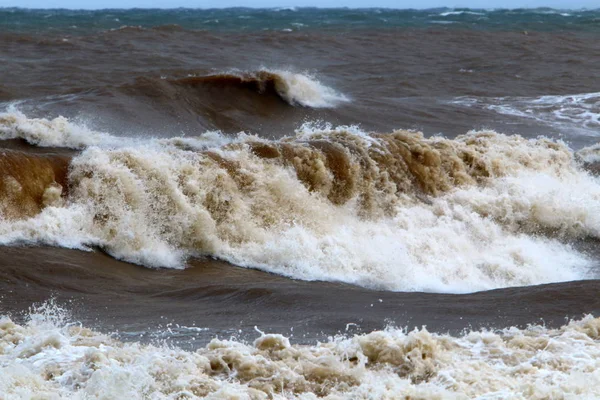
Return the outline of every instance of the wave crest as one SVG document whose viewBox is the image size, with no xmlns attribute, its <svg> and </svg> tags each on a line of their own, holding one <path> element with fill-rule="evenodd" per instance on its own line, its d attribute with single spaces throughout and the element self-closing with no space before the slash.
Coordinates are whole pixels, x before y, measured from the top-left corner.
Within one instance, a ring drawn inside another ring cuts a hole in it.
<svg viewBox="0 0 600 400">
<path fill-rule="evenodd" d="M 8 111 L 0 114 L 0 140 L 19 139 L 24 140 L 33 145 L 45 147 L 63 147 L 76 149 L 80 149 L 85 147 L 101 145 L 106 146 L 112 146 L 120 144 L 126 141 L 105 133 L 94 131 L 82 125 L 73 123 L 66 118 L 61 116 L 51 120 L 44 118 L 27 118 L 22 112 L 18 111 L 16 107 L 12 106 Z"/>
<path fill-rule="evenodd" d="M 256 72 L 244 73 L 220 74 L 204 76 L 196 76 L 170 80 L 171 84 L 193 86 L 197 87 L 201 86 L 234 87 L 246 88 L 261 94 L 269 94 L 274 93 L 291 106 L 298 105 L 313 108 L 330 108 L 348 100 L 346 97 L 336 92 L 331 88 L 322 84 L 312 76 L 281 70 L 260 70 Z"/>
</svg>

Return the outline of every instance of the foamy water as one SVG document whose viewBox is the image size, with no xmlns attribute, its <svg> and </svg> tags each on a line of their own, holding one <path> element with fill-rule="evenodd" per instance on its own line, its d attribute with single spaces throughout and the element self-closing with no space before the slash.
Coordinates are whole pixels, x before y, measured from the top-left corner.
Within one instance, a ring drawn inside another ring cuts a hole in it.
<svg viewBox="0 0 600 400">
<path fill-rule="evenodd" d="M 1 107 L 17 103 L 0 117 L 0 177 L 0 399 L 427 399 L 599 399 L 599 301 L 600 179 L 598 54 L 596 40 L 600 11 L 533 9 L 511 10 L 441 9 L 422 10 L 288 9 L 107 10 L 97 11 L 0 9 Z M 78 317 L 50 303 L 25 311 L 32 303 L 54 296 Z M 418 292 L 458 293 L 484 291 L 466 296 Z M 525 326 L 532 321 L 545 321 L 552 326 Z M 421 128 L 425 134 L 393 128 Z"/>
<path fill-rule="evenodd" d="M 0 113 L 0 140 L 15 139 L 22 139 L 33 145 L 45 147 L 65 147 L 78 149 L 83 147 L 96 145 L 111 146 L 116 145 L 125 141 L 106 133 L 94 131 L 80 124 L 76 124 L 63 117 L 58 117 L 50 120 L 43 118 L 28 118 L 14 106 L 10 106 L 6 112 Z"/>
<path fill-rule="evenodd" d="M 274 142 L 247 135 L 226 138 L 212 132 L 203 137 L 145 141 L 113 147 L 90 146 L 71 161 L 68 196 L 53 196 L 57 200 L 32 218 L 5 219 L 0 222 L 0 243 L 5 244 L 34 243 L 83 249 L 98 245 L 116 258 L 151 267 L 184 268 L 187 257 L 205 255 L 298 279 L 339 281 L 377 289 L 407 291 L 463 292 L 591 278 L 595 261 L 571 247 L 571 240 L 600 237 L 600 181 L 579 166 L 568 146 L 545 139 L 532 140 L 490 132 L 472 132 L 454 139 L 426 138 L 416 132 L 400 131 L 388 134 L 368 134 L 355 128 L 318 128 L 306 125 L 293 136 Z M 32 136 L 56 135 L 45 122 L 39 130 L 28 120 Z M 68 124 L 60 123 L 58 131 L 63 134 Z"/>
<path fill-rule="evenodd" d="M 595 145 L 589 146 L 582 149 L 577 152 L 577 156 L 585 163 L 596 163 L 600 162 L 600 143 Z"/>
<path fill-rule="evenodd" d="M 453 103 L 465 106 L 484 108 L 505 115 L 532 120 L 564 130 L 570 133 L 575 132 L 597 137 L 600 126 L 600 93 L 593 92 L 569 95 L 549 95 L 537 97 L 499 97 L 495 98 L 477 97 L 463 97 L 453 100 Z"/>
<path fill-rule="evenodd" d="M 276 82 L 276 89 L 285 100 L 292 105 L 298 104 L 304 106 L 314 108 L 331 108 L 350 100 L 344 95 L 337 92 L 332 88 L 322 84 L 317 78 L 308 74 L 296 73 L 284 70 L 266 70 L 279 78 Z"/>
<path fill-rule="evenodd" d="M 348 102 L 350 98 L 323 84 L 316 76 L 308 72 L 301 73 L 283 69 L 262 68 L 256 71 L 247 71 L 235 69 L 220 73 L 207 75 L 199 75 L 193 74 L 188 76 L 193 82 L 196 78 L 199 82 L 209 83 L 228 82 L 234 86 L 243 83 L 255 83 L 255 88 L 260 94 L 273 89 L 282 100 L 292 106 L 301 106 L 309 108 L 334 108 L 342 103 Z"/>
<path fill-rule="evenodd" d="M 166 399 L 226 398 L 247 399 L 378 399 L 391 398 L 432 399 L 504 399 L 537 398 L 592 399 L 600 397 L 600 319 L 589 316 L 554 330 L 534 325 L 526 329 L 509 328 L 495 331 L 472 331 L 456 337 L 429 333 L 425 328 L 409 332 L 392 328 L 363 335 L 331 337 L 327 342 L 310 345 L 296 345 L 280 334 L 261 334 L 253 343 L 216 339 L 195 351 L 186 351 L 165 346 L 122 342 L 84 327 L 70 319 L 66 311 L 48 303 L 33 310 L 25 323 L 17 324 L 6 316 L 0 316 L 0 391 L 4 399 L 43 398 L 79 399 L 89 398 Z"/>
</svg>

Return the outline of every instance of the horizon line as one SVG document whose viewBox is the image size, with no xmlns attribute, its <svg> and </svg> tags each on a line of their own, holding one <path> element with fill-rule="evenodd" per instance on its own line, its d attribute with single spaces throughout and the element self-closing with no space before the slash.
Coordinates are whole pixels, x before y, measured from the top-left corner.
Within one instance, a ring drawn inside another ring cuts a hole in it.
<svg viewBox="0 0 600 400">
<path fill-rule="evenodd" d="M 23 10 L 56 11 L 66 10 L 71 11 L 113 11 L 117 10 L 121 11 L 134 10 L 229 10 L 237 9 L 240 10 L 254 10 L 293 11 L 303 9 L 336 10 L 384 10 L 407 11 L 422 11 L 448 9 L 449 10 L 467 10 L 490 11 L 541 10 L 570 11 L 600 11 L 600 7 L 594 8 L 581 7 L 579 8 L 558 8 L 546 6 L 530 7 L 492 7 L 488 8 L 476 7 L 453 7 L 447 6 L 416 8 L 414 7 L 402 8 L 382 6 L 378 7 L 330 7 L 308 6 L 283 6 L 265 7 L 243 6 L 215 7 L 128 7 L 84 8 L 54 7 L 49 8 L 40 7 L 0 6 L 0 10 Z"/>
</svg>

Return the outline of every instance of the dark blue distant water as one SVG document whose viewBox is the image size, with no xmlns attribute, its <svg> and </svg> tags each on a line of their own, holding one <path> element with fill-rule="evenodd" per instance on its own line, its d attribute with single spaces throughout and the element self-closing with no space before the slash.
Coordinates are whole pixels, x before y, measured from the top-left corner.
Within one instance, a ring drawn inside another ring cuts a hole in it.
<svg viewBox="0 0 600 400">
<path fill-rule="evenodd" d="M 443 8 L 422 10 L 364 9 L 328 9 L 304 8 L 260 9 L 237 8 L 221 9 L 172 9 L 168 10 L 148 9 L 86 11 L 82 10 L 33 10 L 14 8 L 0 9 L 0 29 L 4 31 L 26 32 L 31 31 L 56 31 L 74 34 L 84 34 L 100 30 L 117 29 L 124 26 L 137 26 L 146 28 L 169 25 L 175 25 L 185 29 L 220 31 L 300 30 L 354 28 L 421 28 L 445 26 L 449 28 L 491 30 L 523 30 L 542 31 L 565 30 L 590 31 L 600 30 L 600 10 L 559 10 L 547 8 L 531 9 L 500 9 L 496 10 Z"/>
</svg>

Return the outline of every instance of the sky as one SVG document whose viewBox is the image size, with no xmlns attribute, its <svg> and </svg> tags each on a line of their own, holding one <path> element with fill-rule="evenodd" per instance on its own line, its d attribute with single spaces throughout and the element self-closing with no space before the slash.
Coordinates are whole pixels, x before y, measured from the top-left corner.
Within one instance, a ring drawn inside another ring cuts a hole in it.
<svg viewBox="0 0 600 400">
<path fill-rule="evenodd" d="M 111 8 L 166 8 L 187 7 L 192 8 L 251 7 L 283 7 L 300 6 L 337 7 L 374 7 L 407 8 L 458 7 L 483 8 L 528 8 L 533 7 L 572 8 L 600 8 L 600 0 L 0 0 L 0 7 L 54 8 L 88 9 Z"/>
</svg>

